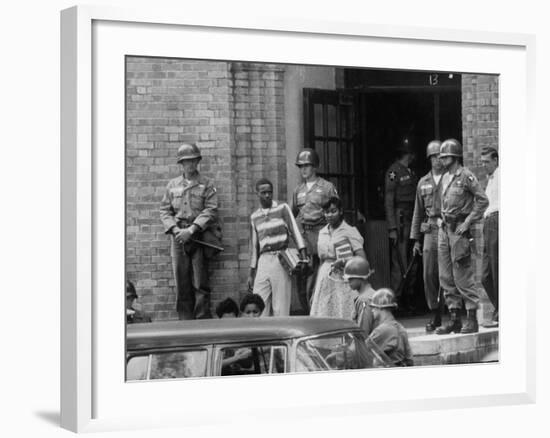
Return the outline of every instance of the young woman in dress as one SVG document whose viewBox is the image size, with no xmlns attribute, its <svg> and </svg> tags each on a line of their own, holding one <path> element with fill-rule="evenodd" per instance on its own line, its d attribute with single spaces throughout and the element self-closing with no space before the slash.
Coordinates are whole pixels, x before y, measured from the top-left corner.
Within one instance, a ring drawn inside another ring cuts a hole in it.
<svg viewBox="0 0 550 438">
<path fill-rule="evenodd" d="M 356 228 L 346 223 L 341 200 L 336 197 L 331 197 L 323 207 L 324 213 L 328 224 L 320 230 L 318 241 L 318 253 L 322 264 L 318 273 L 310 311 L 310 316 L 352 319 L 355 307 L 354 301 L 358 293 L 350 288 L 349 284 L 343 280 L 343 269 L 347 260 L 354 256 L 366 257 L 363 247 L 364 240 Z"/>
</svg>

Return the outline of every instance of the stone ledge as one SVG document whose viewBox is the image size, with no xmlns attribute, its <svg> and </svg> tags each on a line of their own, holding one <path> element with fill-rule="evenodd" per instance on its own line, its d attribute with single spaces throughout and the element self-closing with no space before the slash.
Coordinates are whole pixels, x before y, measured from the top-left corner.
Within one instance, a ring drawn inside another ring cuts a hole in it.
<svg viewBox="0 0 550 438">
<path fill-rule="evenodd" d="M 471 363 L 490 360 L 492 361 L 498 358 L 499 328 L 486 329 L 481 327 L 479 333 L 469 334 L 461 334 L 439 335 L 434 334 L 411 336 L 409 339 L 414 358 L 415 365 L 435 365 L 448 364 Z M 491 359 L 486 359 L 487 354 L 491 356 Z"/>
</svg>

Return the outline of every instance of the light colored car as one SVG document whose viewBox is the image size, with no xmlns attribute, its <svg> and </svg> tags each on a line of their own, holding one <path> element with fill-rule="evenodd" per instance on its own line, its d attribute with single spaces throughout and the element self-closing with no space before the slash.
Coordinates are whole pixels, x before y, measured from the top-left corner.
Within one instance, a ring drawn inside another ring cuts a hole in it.
<svg viewBox="0 0 550 438">
<path fill-rule="evenodd" d="M 290 373 L 370 368 L 374 363 L 386 367 L 386 359 L 372 344 L 367 344 L 360 328 L 350 321 L 338 319 L 303 317 L 234 318 L 127 325 L 127 381 L 138 381 L 162 379 L 174 379 L 234 375 Z"/>
</svg>

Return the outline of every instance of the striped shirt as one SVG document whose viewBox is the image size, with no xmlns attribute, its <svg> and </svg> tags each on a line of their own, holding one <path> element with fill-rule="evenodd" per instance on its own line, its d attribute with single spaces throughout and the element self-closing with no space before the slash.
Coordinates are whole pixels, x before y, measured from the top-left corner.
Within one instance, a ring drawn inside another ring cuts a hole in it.
<svg viewBox="0 0 550 438">
<path fill-rule="evenodd" d="M 302 249 L 306 247 L 304 240 L 299 230 L 295 219 L 289 207 L 286 203 L 278 203 L 272 200 L 272 206 L 268 209 L 257 209 L 251 216 L 251 253 L 250 268 L 256 268 L 260 254 L 266 252 L 283 250 L 288 247 L 289 239 L 291 235 L 298 249 Z"/>
</svg>

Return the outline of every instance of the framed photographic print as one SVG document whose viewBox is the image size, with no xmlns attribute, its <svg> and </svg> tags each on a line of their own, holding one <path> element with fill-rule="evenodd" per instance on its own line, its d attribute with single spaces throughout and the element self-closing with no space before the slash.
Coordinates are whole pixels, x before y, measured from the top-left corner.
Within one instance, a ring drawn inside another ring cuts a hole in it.
<svg viewBox="0 0 550 438">
<path fill-rule="evenodd" d="M 534 149 L 529 121 L 533 110 L 533 37 L 521 35 L 273 19 L 215 21 L 199 16 L 76 6 L 62 13 L 62 426 L 75 431 L 202 424 L 215 414 L 217 423 L 239 416 L 264 416 L 275 410 L 283 415 L 339 415 L 346 411 L 372 412 L 532 402 L 534 395 L 534 312 L 526 305 L 530 297 L 529 260 L 512 258 L 514 252 L 528 253 L 531 237 L 515 242 L 513 229 L 524 220 L 525 209 L 511 208 L 512 202 L 532 200 L 531 179 L 511 177 Z M 255 389 L 254 404 L 245 396 Z"/>
</svg>

